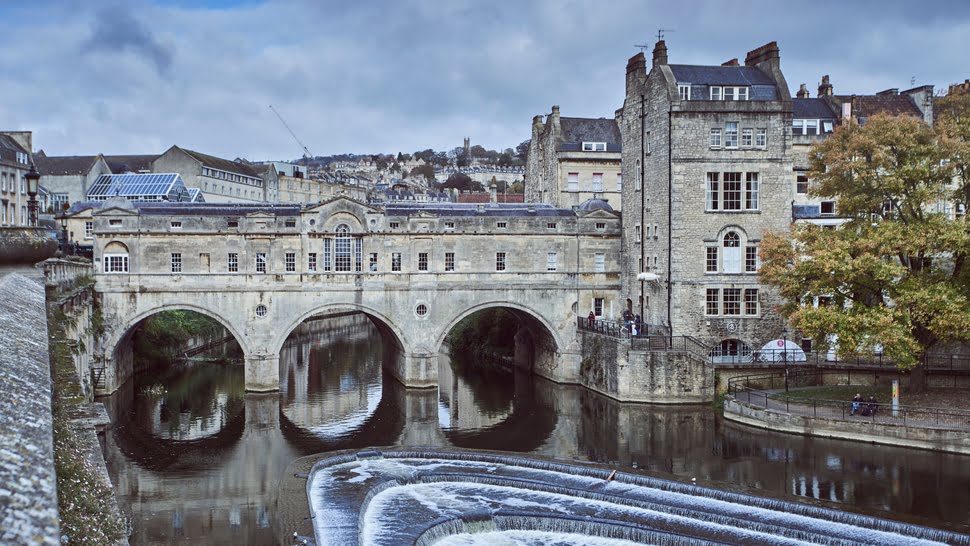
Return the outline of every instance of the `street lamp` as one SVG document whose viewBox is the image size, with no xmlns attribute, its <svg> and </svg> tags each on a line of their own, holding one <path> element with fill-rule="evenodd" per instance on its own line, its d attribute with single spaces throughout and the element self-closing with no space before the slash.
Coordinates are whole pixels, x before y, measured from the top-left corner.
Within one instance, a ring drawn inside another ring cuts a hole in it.
<svg viewBox="0 0 970 546">
<path fill-rule="evenodd" d="M 782 354 L 783 359 L 785 368 L 785 388 L 786 394 L 789 390 L 789 369 L 787 355 L 787 339 L 788 331 L 786 327 L 783 327 L 781 334 L 783 343 Z"/>
<path fill-rule="evenodd" d="M 68 219 L 66 211 L 62 211 L 60 219 L 62 230 L 62 235 L 63 247 L 62 251 L 64 255 L 69 254 L 70 244 L 68 237 L 68 231 L 67 229 Z"/>
<path fill-rule="evenodd" d="M 38 222 L 38 209 L 37 196 L 39 189 L 39 183 L 40 175 L 31 161 L 29 172 L 24 176 L 27 183 L 27 190 L 29 198 L 28 205 L 28 226 L 36 226 Z"/>
</svg>

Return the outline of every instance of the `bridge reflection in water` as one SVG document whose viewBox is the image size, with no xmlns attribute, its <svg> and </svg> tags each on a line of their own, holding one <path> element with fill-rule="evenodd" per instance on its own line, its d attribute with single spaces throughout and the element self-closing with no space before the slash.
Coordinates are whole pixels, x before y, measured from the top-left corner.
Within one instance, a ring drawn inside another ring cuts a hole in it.
<svg viewBox="0 0 970 546">
<path fill-rule="evenodd" d="M 471 370 L 467 363 L 442 364 L 440 389 L 407 390 L 381 371 L 385 350 L 377 330 L 360 314 L 305 322 L 286 343 L 281 354 L 281 392 L 256 396 L 242 392 L 242 367 L 202 364 L 159 372 L 144 372 L 105 401 L 114 424 L 104 437 L 108 466 L 124 509 L 130 512 L 134 529 L 133 543 L 273 543 L 276 490 L 282 472 L 293 459 L 310 453 L 375 446 L 450 446 L 518 451 L 567 460 L 586 460 L 750 488 L 792 500 L 812 498 L 899 519 L 921 518 L 924 523 L 970 531 L 970 465 L 960 456 L 772 433 L 724 423 L 710 407 L 673 407 L 621 404 L 578 387 L 560 385 L 512 372 Z"/>
</svg>

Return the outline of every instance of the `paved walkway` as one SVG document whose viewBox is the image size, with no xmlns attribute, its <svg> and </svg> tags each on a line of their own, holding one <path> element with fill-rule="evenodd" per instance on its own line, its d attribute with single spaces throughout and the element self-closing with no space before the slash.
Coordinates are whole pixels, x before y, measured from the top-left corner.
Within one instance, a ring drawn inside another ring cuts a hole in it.
<svg viewBox="0 0 970 546">
<path fill-rule="evenodd" d="M 811 401 L 778 399 L 773 397 L 784 397 L 784 390 L 778 390 L 753 390 L 736 393 L 735 399 L 748 405 L 794 415 L 850 421 L 858 421 L 882 424 L 901 425 L 950 430 L 970 430 L 970 411 L 958 409 L 934 408 L 926 408 L 907 406 L 901 406 L 898 417 L 893 417 L 890 404 L 880 404 L 876 415 L 864 416 L 859 412 L 850 416 L 850 402 L 821 401 L 813 405 Z"/>
</svg>

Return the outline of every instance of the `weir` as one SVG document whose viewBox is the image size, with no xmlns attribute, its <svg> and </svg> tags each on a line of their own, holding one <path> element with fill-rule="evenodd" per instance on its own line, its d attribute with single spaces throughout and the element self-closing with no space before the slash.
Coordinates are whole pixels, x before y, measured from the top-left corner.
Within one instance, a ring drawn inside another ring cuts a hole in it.
<svg viewBox="0 0 970 546">
<path fill-rule="evenodd" d="M 311 470 L 306 488 L 317 544 L 487 544 L 515 537 L 549 540 L 557 544 L 792 544 L 806 542 L 821 544 L 970 544 L 970 536 L 825 508 L 719 490 L 591 466 L 553 462 L 539 459 L 470 451 L 397 449 L 389 451 L 372 450 L 336 453 L 318 461 Z"/>
</svg>

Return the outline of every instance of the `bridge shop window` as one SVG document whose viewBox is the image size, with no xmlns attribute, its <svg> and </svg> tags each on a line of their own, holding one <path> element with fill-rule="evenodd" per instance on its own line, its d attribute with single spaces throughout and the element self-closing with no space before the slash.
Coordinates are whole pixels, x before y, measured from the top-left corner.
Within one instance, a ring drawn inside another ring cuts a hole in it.
<svg viewBox="0 0 970 546">
<path fill-rule="evenodd" d="M 181 253 L 171 253 L 170 259 L 171 269 L 171 273 L 182 273 L 182 257 Z"/>
<path fill-rule="evenodd" d="M 496 252 L 496 271 L 506 271 L 506 252 Z"/>
<path fill-rule="evenodd" d="M 455 252 L 445 252 L 445 259 L 444 270 L 447 272 L 451 272 L 455 270 Z"/>
<path fill-rule="evenodd" d="M 313 252 L 308 253 L 308 271 L 313 272 L 317 272 L 317 253 Z"/>
<path fill-rule="evenodd" d="M 418 271 L 428 271 L 428 252 L 419 252 L 418 255 Z"/>
<path fill-rule="evenodd" d="M 256 253 L 255 258 L 255 265 L 257 273 L 266 273 L 266 253 Z"/>
<path fill-rule="evenodd" d="M 373 253 L 373 252 L 369 254 L 369 272 L 378 272 L 378 253 Z"/>
<path fill-rule="evenodd" d="M 105 273 L 129 273 L 129 258 L 127 253 L 110 254 L 106 253 L 103 256 L 103 268 Z"/>
<path fill-rule="evenodd" d="M 332 240 L 328 238 L 323 240 L 323 260 L 322 269 L 327 272 L 331 271 L 331 260 L 332 250 L 331 252 Z"/>
<path fill-rule="evenodd" d="M 295 253 L 291 252 L 285 254 L 284 258 L 285 272 L 295 272 L 296 262 Z"/>
<path fill-rule="evenodd" d="M 594 315 L 597 317 L 602 317 L 604 310 L 604 298 L 594 298 L 593 303 L 594 303 L 593 307 Z"/>
<path fill-rule="evenodd" d="M 558 256 L 557 252 L 547 252 L 547 271 L 557 271 L 558 267 Z"/>
<path fill-rule="evenodd" d="M 227 268 L 228 272 L 233 273 L 238 272 L 238 253 L 228 253 L 227 262 Z"/>
<path fill-rule="evenodd" d="M 392 253 L 392 261 L 391 268 L 392 272 L 401 272 L 401 253 L 397 252 Z"/>
</svg>

